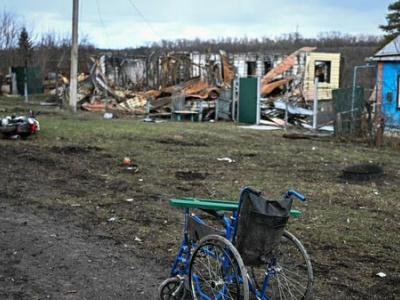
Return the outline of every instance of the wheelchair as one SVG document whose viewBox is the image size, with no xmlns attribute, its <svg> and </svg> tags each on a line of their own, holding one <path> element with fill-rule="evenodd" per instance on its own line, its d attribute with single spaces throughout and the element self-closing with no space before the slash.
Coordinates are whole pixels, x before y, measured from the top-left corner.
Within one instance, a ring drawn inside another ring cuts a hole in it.
<svg viewBox="0 0 400 300">
<path fill-rule="evenodd" d="M 250 187 L 244 187 L 241 192 L 238 202 L 219 200 L 191 198 L 170 199 L 170 204 L 174 207 L 183 208 L 184 212 L 183 236 L 179 250 L 170 270 L 170 277 L 162 282 L 158 290 L 159 300 L 183 300 L 191 292 L 192 299 L 217 300 L 249 299 L 272 300 L 278 299 L 293 300 L 305 300 L 310 299 L 312 293 L 313 279 L 313 273 L 310 259 L 305 248 L 299 240 L 285 228 L 290 217 L 298 217 L 302 212 L 291 209 L 294 196 L 303 201 L 307 199 L 295 190 L 287 191 L 280 200 L 268 200 L 262 197 L 261 192 Z M 193 213 L 193 209 L 206 213 L 206 217 Z M 211 220 L 208 215 L 212 216 Z"/>
</svg>

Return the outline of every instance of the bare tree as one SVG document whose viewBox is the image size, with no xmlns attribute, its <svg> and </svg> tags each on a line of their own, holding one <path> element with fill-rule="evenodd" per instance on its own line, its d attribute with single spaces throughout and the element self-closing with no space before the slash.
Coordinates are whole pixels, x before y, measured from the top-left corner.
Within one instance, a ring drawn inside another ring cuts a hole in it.
<svg viewBox="0 0 400 300">
<path fill-rule="evenodd" d="M 17 16 L 11 13 L 4 11 L 2 15 L 0 15 L 0 50 L 7 50 L 18 47 L 18 39 L 19 33 L 21 29 L 21 26 L 17 19 Z"/>
<path fill-rule="evenodd" d="M 4 11 L 0 16 L 0 51 L 2 58 L 0 68 L 0 72 L 7 73 L 8 67 L 13 65 L 17 62 L 18 58 L 17 52 L 18 44 L 18 39 L 21 26 L 17 16 L 11 13 Z"/>
</svg>

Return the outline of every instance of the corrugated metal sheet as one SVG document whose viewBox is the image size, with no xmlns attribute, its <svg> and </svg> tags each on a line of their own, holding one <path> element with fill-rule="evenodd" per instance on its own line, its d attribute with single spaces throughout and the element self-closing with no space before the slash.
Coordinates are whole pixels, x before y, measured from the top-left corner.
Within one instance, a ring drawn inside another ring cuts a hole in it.
<svg viewBox="0 0 400 300">
<path fill-rule="evenodd" d="M 400 34 L 399 36 L 389 43 L 374 55 L 374 57 L 391 56 L 399 56 L 400 54 Z"/>
</svg>

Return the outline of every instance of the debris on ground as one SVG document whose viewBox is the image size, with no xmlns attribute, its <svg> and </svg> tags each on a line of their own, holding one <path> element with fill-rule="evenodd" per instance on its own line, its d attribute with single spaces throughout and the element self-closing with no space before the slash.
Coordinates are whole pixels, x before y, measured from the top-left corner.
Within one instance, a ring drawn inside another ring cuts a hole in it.
<svg viewBox="0 0 400 300">
<path fill-rule="evenodd" d="M 218 161 L 225 161 L 229 163 L 236 162 L 234 160 L 228 157 L 225 157 L 221 158 L 217 158 Z"/>
<path fill-rule="evenodd" d="M 377 276 L 383 278 L 387 276 L 384 272 L 380 272 L 376 274 Z"/>
</svg>

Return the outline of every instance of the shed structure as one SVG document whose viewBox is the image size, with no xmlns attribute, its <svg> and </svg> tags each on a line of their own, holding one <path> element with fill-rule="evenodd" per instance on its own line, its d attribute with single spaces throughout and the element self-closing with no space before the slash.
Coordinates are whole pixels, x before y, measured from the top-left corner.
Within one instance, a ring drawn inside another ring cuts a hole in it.
<svg viewBox="0 0 400 300">
<path fill-rule="evenodd" d="M 385 125 L 385 134 L 394 134 L 400 137 L 400 35 L 385 46 L 372 57 L 368 58 L 367 61 L 372 61 L 377 63 L 377 112 L 384 117 Z"/>
</svg>

